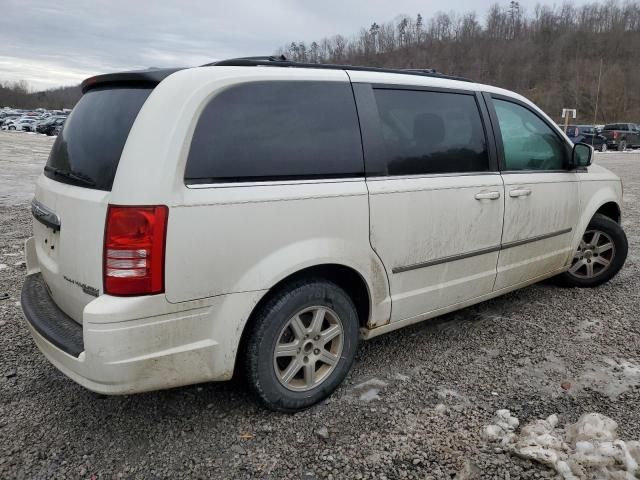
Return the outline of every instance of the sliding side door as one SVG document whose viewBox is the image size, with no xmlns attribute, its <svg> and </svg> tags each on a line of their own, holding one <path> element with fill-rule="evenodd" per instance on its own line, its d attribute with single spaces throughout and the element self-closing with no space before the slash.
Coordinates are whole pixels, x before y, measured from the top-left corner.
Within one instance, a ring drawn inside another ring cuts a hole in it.
<svg viewBox="0 0 640 480">
<path fill-rule="evenodd" d="M 370 206 L 370 236 L 372 246 L 383 262 L 389 275 L 392 300 L 392 321 L 404 320 L 456 304 L 491 292 L 494 284 L 502 227 L 504 205 L 502 180 L 498 172 L 493 143 L 488 141 L 491 133 L 482 97 L 473 92 L 390 85 L 374 85 L 354 83 L 364 143 Z"/>
</svg>

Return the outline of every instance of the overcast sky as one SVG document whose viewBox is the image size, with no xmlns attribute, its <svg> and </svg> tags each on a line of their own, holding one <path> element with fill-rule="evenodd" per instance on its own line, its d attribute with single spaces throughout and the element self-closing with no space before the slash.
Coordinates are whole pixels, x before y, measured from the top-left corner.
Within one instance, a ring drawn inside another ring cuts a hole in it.
<svg viewBox="0 0 640 480">
<path fill-rule="evenodd" d="M 420 12 L 426 19 L 440 10 L 449 11 L 451 3 L 420 0 L 241 0 L 187 0 L 170 2 L 138 0 L 0 0 L 0 81 L 27 80 L 31 88 L 41 89 L 78 83 L 93 74 L 152 67 L 197 65 L 223 58 L 271 54 L 279 47 L 292 41 L 311 41 L 338 34 L 349 36 L 375 21 L 379 23 L 389 21 L 402 14 L 413 16 Z M 460 0 L 455 3 L 455 13 L 475 11 L 482 17 L 492 1 Z M 535 7 L 536 0 L 520 0 L 529 12 Z"/>
</svg>

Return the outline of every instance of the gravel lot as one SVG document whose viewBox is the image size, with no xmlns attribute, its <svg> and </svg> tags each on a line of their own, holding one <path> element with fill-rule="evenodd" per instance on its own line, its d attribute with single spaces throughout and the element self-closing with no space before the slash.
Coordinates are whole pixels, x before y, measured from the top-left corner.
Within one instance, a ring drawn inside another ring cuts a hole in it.
<svg viewBox="0 0 640 480">
<path fill-rule="evenodd" d="M 640 439 L 640 321 L 640 153 L 600 153 L 595 160 L 620 175 L 625 181 L 624 225 L 630 242 L 630 254 L 624 270 L 608 284 L 594 290 L 560 289 L 545 283 L 363 343 L 351 378 L 326 403 L 294 415 L 275 414 L 258 408 L 240 380 L 123 397 L 102 397 L 73 383 L 48 363 L 35 347 L 24 324 L 18 301 L 23 278 L 22 247 L 31 230 L 31 219 L 26 207 L 33 190 L 31 183 L 40 170 L 53 140 L 42 136 L 0 132 L 0 297 L 7 292 L 10 298 L 0 301 L 0 478 L 420 478 L 476 478 L 551 478 L 556 473 L 540 465 L 514 456 L 483 440 L 482 431 L 497 409 L 506 408 L 523 423 L 557 413 L 563 426 L 586 412 L 599 412 L 617 421 L 622 439 Z"/>
</svg>

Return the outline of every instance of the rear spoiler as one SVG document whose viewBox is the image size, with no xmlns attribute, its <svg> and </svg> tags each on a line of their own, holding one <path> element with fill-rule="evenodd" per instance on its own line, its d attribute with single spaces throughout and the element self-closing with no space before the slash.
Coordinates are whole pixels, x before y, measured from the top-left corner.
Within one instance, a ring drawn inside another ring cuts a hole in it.
<svg viewBox="0 0 640 480">
<path fill-rule="evenodd" d="M 123 85 L 127 85 L 154 86 L 158 84 L 167 77 L 184 68 L 169 68 L 165 69 L 154 69 L 114 73 L 99 75 L 87 78 L 81 84 L 81 89 L 83 94 L 89 90 L 95 88 L 108 85 L 114 86 Z"/>
</svg>

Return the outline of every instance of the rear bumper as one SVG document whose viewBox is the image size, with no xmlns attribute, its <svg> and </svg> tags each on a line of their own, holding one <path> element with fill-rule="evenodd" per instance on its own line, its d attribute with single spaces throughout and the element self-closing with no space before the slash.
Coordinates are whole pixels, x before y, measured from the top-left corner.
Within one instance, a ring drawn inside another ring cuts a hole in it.
<svg viewBox="0 0 640 480">
<path fill-rule="evenodd" d="M 38 273 L 26 277 L 21 294 L 21 304 L 24 315 L 31 328 L 50 343 L 67 354 L 77 358 L 84 349 L 82 326 L 64 313 L 53 301 L 47 289 L 42 275 Z"/>
<path fill-rule="evenodd" d="M 51 299 L 41 275 L 37 273 L 27 277 L 22 292 L 22 305 L 27 324 L 37 346 L 52 364 L 76 382 L 93 391 L 106 394 L 124 394 L 162 389 L 203 382 L 231 379 L 233 372 L 237 349 L 243 325 L 258 297 L 255 292 L 227 295 L 197 302 L 187 302 L 183 305 L 168 304 L 164 295 L 122 298 L 103 295 L 85 306 L 83 325 L 78 324 L 64 314 Z"/>
</svg>

